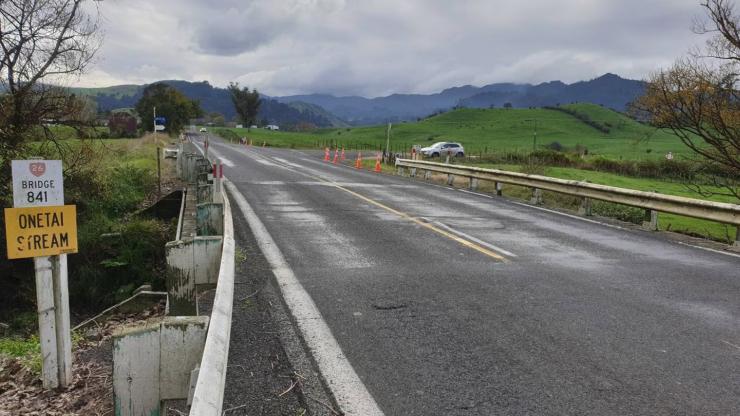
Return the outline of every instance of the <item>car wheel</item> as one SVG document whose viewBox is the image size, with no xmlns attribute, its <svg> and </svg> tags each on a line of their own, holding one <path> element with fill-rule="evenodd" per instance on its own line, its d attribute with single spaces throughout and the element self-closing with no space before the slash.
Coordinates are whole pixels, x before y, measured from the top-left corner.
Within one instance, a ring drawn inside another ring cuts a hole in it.
<svg viewBox="0 0 740 416">
<path fill-rule="evenodd" d="M 435 153 L 432 153 L 431 157 L 434 158 L 434 157 L 438 157 L 441 155 L 437 152 L 433 152 Z"/>
<path fill-rule="evenodd" d="M 456 155 L 456 157 L 463 157 L 465 156 L 463 152 L 458 152 Z"/>
</svg>

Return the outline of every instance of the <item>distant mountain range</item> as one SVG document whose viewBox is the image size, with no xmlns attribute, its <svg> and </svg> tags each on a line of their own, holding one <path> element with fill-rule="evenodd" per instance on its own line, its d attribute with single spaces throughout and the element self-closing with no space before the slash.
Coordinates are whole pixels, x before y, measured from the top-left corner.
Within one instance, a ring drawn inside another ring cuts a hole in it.
<svg viewBox="0 0 740 416">
<path fill-rule="evenodd" d="M 269 124 L 275 124 L 289 128 L 304 124 L 312 124 L 317 127 L 343 127 L 349 125 L 317 105 L 300 102 L 283 103 L 263 95 L 263 101 L 258 116 L 258 120 L 263 120 Z M 207 82 L 192 82 L 176 80 L 165 80 L 160 82 L 170 85 L 188 97 L 199 101 L 202 109 L 207 113 L 217 112 L 223 115 L 228 120 L 234 119 L 236 115 L 228 90 L 212 86 Z M 99 111 L 108 111 L 120 108 L 133 107 L 141 97 L 146 85 L 120 85 L 103 88 L 75 88 L 72 92 L 93 97 L 97 103 Z"/>
<path fill-rule="evenodd" d="M 299 101 L 318 105 L 351 124 L 376 124 L 391 121 L 411 120 L 458 106 L 477 108 L 501 107 L 508 103 L 517 108 L 552 106 L 577 102 L 587 102 L 601 105 L 619 111 L 624 111 L 628 104 L 644 92 L 645 82 L 625 79 L 613 74 L 606 74 L 593 80 L 578 82 L 569 85 L 559 81 L 553 81 L 536 85 L 527 84 L 500 83 L 477 87 L 468 85 L 446 89 L 439 93 L 426 95 L 416 94 L 398 94 L 370 99 L 356 96 L 340 97 L 318 94 L 275 97 L 280 102 L 289 103 Z"/>
<path fill-rule="evenodd" d="M 535 85 L 529 84 L 499 83 L 478 87 L 468 85 L 450 88 L 434 94 L 394 94 L 386 97 L 368 98 L 356 96 L 337 97 L 332 95 L 318 94 L 273 97 L 263 96 L 264 101 L 259 117 L 273 124 L 289 126 L 307 122 L 320 127 L 342 127 L 348 125 L 367 125 L 412 120 L 456 107 L 486 108 L 503 106 L 509 104 L 515 108 L 551 106 L 576 102 L 587 102 L 600 105 L 619 111 L 625 111 L 628 104 L 644 93 L 645 85 L 643 81 L 625 79 L 609 73 L 594 79 L 568 84 L 556 80 Z M 208 82 L 162 81 L 174 87 L 190 98 L 199 100 L 203 109 L 208 112 L 219 112 L 230 120 L 236 115 L 227 90 L 211 86 Z M 93 96 L 101 110 L 109 110 L 122 107 L 132 107 L 140 97 L 144 86 L 124 85 L 97 89 L 77 89 L 78 93 Z"/>
</svg>

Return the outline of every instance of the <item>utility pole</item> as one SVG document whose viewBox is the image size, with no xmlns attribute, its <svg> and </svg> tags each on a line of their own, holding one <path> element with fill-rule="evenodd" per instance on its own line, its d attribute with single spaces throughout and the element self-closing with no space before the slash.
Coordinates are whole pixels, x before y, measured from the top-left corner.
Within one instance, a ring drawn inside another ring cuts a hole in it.
<svg viewBox="0 0 740 416">
<path fill-rule="evenodd" d="M 153 133 L 156 134 L 156 106 L 154 106 L 153 109 Z"/>
<path fill-rule="evenodd" d="M 389 146 L 390 134 L 392 126 L 393 125 L 389 122 L 388 124 L 387 131 L 386 151 L 386 164 L 390 159 L 390 150 Z"/>
</svg>

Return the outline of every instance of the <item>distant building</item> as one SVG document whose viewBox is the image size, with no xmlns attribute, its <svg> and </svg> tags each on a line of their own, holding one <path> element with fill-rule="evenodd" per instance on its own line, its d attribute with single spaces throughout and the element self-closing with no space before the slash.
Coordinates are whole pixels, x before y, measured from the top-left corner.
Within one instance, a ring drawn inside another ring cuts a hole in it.
<svg viewBox="0 0 740 416">
<path fill-rule="evenodd" d="M 108 119 L 108 126 L 110 133 L 110 137 L 117 138 L 129 138 L 138 136 L 138 128 L 139 120 L 133 111 L 127 109 L 116 111 L 115 109 Z"/>
</svg>

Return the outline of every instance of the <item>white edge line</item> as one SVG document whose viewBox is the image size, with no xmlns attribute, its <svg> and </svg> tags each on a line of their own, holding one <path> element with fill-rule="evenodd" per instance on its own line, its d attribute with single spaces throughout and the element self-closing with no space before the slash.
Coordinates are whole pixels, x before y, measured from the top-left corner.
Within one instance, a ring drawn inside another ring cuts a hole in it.
<svg viewBox="0 0 740 416">
<path fill-rule="evenodd" d="M 676 243 L 682 245 L 707 251 L 719 254 L 721 254 L 738 258 L 740 258 L 740 254 L 731 253 L 706 247 L 699 246 L 688 243 L 677 241 L 676 242 Z"/>
<path fill-rule="evenodd" d="M 492 244 L 477 238 L 461 231 L 455 229 L 441 222 L 431 220 L 425 217 L 418 217 L 420 218 L 458 236 L 476 243 L 489 249 L 495 251 L 499 252 L 510 257 L 519 257 L 511 252 Z"/>
<path fill-rule="evenodd" d="M 303 337 L 311 352 L 328 387 L 332 392 L 341 410 L 347 415 L 378 416 L 384 415 L 344 354 L 313 300 L 300 283 L 262 222 L 244 197 L 230 181 L 225 179 L 224 183 L 247 221 L 261 250 L 271 266 L 284 299 L 299 328 Z"/>
</svg>

